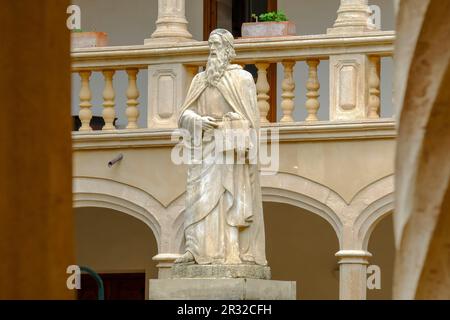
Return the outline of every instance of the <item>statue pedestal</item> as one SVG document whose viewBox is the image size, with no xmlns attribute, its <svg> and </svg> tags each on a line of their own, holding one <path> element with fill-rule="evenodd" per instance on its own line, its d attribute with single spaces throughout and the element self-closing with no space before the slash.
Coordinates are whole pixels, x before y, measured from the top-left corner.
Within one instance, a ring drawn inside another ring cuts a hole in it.
<svg viewBox="0 0 450 320">
<path fill-rule="evenodd" d="M 280 281 L 256 279 L 241 279 L 164 279 L 150 280 L 149 287 L 149 299 L 152 300 L 296 300 L 296 285 L 295 281 Z"/>
<path fill-rule="evenodd" d="M 172 267 L 171 274 L 171 279 L 162 279 L 150 280 L 149 287 L 149 299 L 152 300 L 296 300 L 296 283 L 288 281 L 278 281 L 270 280 L 271 276 L 271 272 L 269 266 L 251 265 L 208 265 L 186 264 L 176 264 Z"/>
<path fill-rule="evenodd" d="M 271 280 L 271 272 L 270 267 L 253 264 L 231 265 L 209 265 L 187 264 L 176 264 L 172 266 L 171 272 L 171 278 L 176 279 L 237 279 L 241 278 L 246 279 L 258 279 Z"/>
</svg>

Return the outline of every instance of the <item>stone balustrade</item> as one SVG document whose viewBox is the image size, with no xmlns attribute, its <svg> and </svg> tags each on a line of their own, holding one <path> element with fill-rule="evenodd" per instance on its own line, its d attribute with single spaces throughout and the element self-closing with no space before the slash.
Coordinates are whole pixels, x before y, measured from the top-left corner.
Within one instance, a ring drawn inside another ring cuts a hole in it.
<svg viewBox="0 0 450 320">
<path fill-rule="evenodd" d="M 234 62 L 243 65 L 254 65 L 258 104 L 262 124 L 269 125 L 268 115 L 272 108 L 277 108 L 280 124 L 307 124 L 325 120 L 334 121 L 362 121 L 379 119 L 381 110 L 380 87 L 381 58 L 392 56 L 395 32 L 376 31 L 368 33 L 344 36 L 331 34 L 327 35 L 301 36 L 264 39 L 236 39 L 236 48 L 237 56 Z M 208 56 L 208 47 L 206 42 L 185 41 L 180 43 L 151 44 L 121 47 L 112 47 L 79 49 L 72 52 L 72 70 L 80 76 L 81 85 L 79 93 L 79 116 L 81 123 L 80 131 L 91 131 L 90 121 L 93 115 L 91 102 L 93 94 L 90 80 L 93 73 L 98 72 L 103 75 L 104 83 L 102 95 L 103 99 L 103 131 L 117 130 L 113 122 L 119 114 L 126 117 L 127 123 L 122 129 L 132 130 L 139 128 L 138 121 L 141 109 L 145 108 L 147 112 L 146 129 L 171 129 L 176 127 L 176 113 L 183 101 L 193 77 L 206 63 Z M 270 105 L 272 91 L 268 79 L 268 67 L 274 63 L 280 64 L 283 73 L 279 97 L 281 102 L 279 106 Z M 318 73 L 325 60 L 329 60 L 329 106 L 320 105 L 319 98 L 322 94 Z M 125 71 L 128 78 L 128 84 L 125 92 L 116 92 L 114 88 L 115 76 L 118 71 Z M 295 75 L 296 70 L 303 62 L 307 68 L 307 83 L 297 83 Z M 147 81 L 144 86 L 148 88 L 148 101 L 139 101 L 138 81 Z M 297 108 L 305 108 L 307 116 L 302 119 L 296 119 L 294 113 Z M 329 119 L 321 119 L 318 115 L 319 108 L 329 108 Z M 117 106 L 115 100 L 117 95 L 126 95 L 126 106 Z M 306 97 L 295 97 L 295 89 L 303 85 L 306 91 Z M 147 70 L 148 79 L 138 78 L 139 70 Z"/>
<path fill-rule="evenodd" d="M 108 68 L 101 71 L 104 78 L 104 89 L 102 93 L 103 99 L 103 108 L 102 117 L 105 123 L 101 130 L 108 131 L 115 130 L 114 122 L 116 118 L 115 100 L 116 94 L 113 84 L 116 71 L 121 70 L 121 68 L 113 69 Z M 140 95 L 137 83 L 137 75 L 140 68 L 131 66 L 125 69 L 126 73 L 128 76 L 128 86 L 126 91 L 127 103 L 125 114 L 128 121 L 127 124 L 126 129 L 138 129 L 139 107 L 138 109 L 139 103 L 138 99 Z M 93 131 L 90 123 L 93 116 L 91 99 L 93 95 L 90 84 L 90 79 L 93 71 L 87 70 L 82 70 L 78 72 L 81 80 L 81 88 L 79 93 L 80 107 L 78 115 L 81 123 L 79 131 Z"/>
</svg>

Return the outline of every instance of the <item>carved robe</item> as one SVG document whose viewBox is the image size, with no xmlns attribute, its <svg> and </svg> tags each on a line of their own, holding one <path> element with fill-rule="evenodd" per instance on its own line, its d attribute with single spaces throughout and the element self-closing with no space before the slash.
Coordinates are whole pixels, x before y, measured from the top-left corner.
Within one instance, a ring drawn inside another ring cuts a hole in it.
<svg viewBox="0 0 450 320">
<path fill-rule="evenodd" d="M 259 165 L 246 163 L 236 164 L 220 164 L 204 160 L 214 155 L 217 144 L 212 135 L 206 131 L 202 133 L 200 117 L 211 116 L 219 121 L 228 112 L 235 112 L 252 128 L 259 130 L 260 117 L 256 99 L 256 88 L 252 75 L 237 65 L 229 65 L 216 87 L 208 87 L 205 72 L 197 74 L 193 80 L 185 102 L 180 110 L 178 126 L 187 130 L 193 135 L 201 132 L 200 140 L 202 151 L 202 160 L 198 163 L 189 164 L 188 174 L 184 230 L 185 234 L 186 248 L 194 257 L 197 264 L 231 264 L 254 263 L 266 266 L 264 226 L 260 181 Z"/>
</svg>

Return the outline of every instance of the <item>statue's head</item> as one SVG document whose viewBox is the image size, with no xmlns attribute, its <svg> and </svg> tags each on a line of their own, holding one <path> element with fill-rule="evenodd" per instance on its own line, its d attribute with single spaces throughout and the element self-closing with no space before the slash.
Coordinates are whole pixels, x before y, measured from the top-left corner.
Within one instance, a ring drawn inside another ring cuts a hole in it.
<svg viewBox="0 0 450 320">
<path fill-rule="evenodd" d="M 208 42 L 210 49 L 210 53 L 207 64 L 206 68 L 207 80 L 208 84 L 212 86 L 216 86 L 232 59 L 236 56 L 234 48 L 234 39 L 231 33 L 224 29 L 217 29 L 211 32 Z"/>
</svg>

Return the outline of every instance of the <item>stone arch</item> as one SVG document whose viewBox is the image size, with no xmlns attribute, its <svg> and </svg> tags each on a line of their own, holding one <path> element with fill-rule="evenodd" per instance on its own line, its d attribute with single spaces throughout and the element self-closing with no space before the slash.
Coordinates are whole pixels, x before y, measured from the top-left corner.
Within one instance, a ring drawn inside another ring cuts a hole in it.
<svg viewBox="0 0 450 320">
<path fill-rule="evenodd" d="M 276 175 L 262 176 L 261 183 L 263 201 L 282 203 L 287 204 L 307 210 L 318 215 L 325 220 L 332 226 L 341 246 L 341 237 L 343 224 L 338 214 L 346 205 L 344 199 L 331 189 L 323 185 L 300 176 L 286 173 L 277 173 Z"/>
<path fill-rule="evenodd" d="M 161 248 L 161 219 L 155 213 L 165 209 L 153 196 L 142 190 L 123 183 L 107 179 L 87 177 L 75 177 L 73 184 L 74 208 L 89 207 L 100 207 L 115 210 L 131 216 L 139 220 L 148 226 L 152 231 L 155 237 L 158 247 L 159 252 Z"/>
<path fill-rule="evenodd" d="M 261 183 L 263 201 L 282 203 L 287 204 L 307 210 L 318 215 L 329 223 L 335 232 L 340 244 L 341 243 L 342 223 L 337 213 L 346 206 L 345 202 L 338 194 L 327 187 L 302 177 L 285 173 L 277 173 L 276 175 L 266 176 L 262 176 Z M 174 248 L 182 247 L 183 219 L 184 208 L 178 212 L 173 222 L 172 227 L 176 239 Z M 185 200 L 185 193 L 177 199 L 177 202 Z"/>
<path fill-rule="evenodd" d="M 391 214 L 395 207 L 394 190 L 394 176 L 390 175 L 374 182 L 364 188 L 356 194 L 351 203 L 349 209 L 355 212 L 360 212 L 354 221 L 353 226 L 353 233 L 356 235 L 354 241 L 357 248 L 362 250 L 367 251 L 369 241 L 372 233 L 380 221 L 390 214 Z"/>
</svg>

